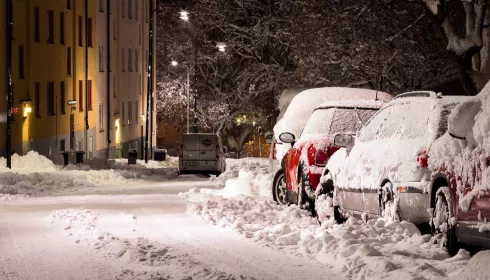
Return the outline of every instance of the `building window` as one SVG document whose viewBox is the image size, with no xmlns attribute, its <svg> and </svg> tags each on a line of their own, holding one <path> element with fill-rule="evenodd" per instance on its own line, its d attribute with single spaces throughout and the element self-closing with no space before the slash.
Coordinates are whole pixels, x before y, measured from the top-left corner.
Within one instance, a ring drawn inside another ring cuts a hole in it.
<svg viewBox="0 0 490 280">
<path fill-rule="evenodd" d="M 139 33 L 139 44 L 142 45 L 142 31 L 141 24 L 139 24 L 139 31 L 138 29 Z"/>
<path fill-rule="evenodd" d="M 60 142 L 60 151 L 63 152 L 65 151 L 65 139 L 61 139 Z"/>
<path fill-rule="evenodd" d="M 122 124 L 124 127 L 125 123 L 125 111 L 124 102 L 122 102 L 121 107 L 121 116 Z"/>
<path fill-rule="evenodd" d="M 65 44 L 65 29 L 64 16 L 64 12 L 61 12 L 60 15 L 60 42 L 61 44 Z"/>
<path fill-rule="evenodd" d="M 87 97 L 87 110 L 93 110 L 92 103 L 92 80 L 88 80 L 87 83 L 88 96 Z"/>
<path fill-rule="evenodd" d="M 88 41 L 88 47 L 93 47 L 92 40 L 92 18 L 88 18 L 87 26 L 87 30 L 88 34 L 87 33 L 88 39 L 87 37 Z"/>
<path fill-rule="evenodd" d="M 122 13 L 122 17 L 125 18 L 125 8 L 126 10 L 125 5 L 125 0 L 121 0 L 122 9 L 121 7 Z"/>
<path fill-rule="evenodd" d="M 133 110 L 132 112 L 132 102 L 130 101 L 128 101 L 128 124 L 132 124 L 133 119 L 131 118 L 133 117 L 132 114 Z"/>
<path fill-rule="evenodd" d="M 71 47 L 68 47 L 67 50 L 67 75 L 70 76 L 72 75 L 72 62 Z"/>
<path fill-rule="evenodd" d="M 72 0 L 67 0 L 67 9 L 71 10 L 72 8 Z"/>
<path fill-rule="evenodd" d="M 19 45 L 18 48 L 18 54 L 19 72 L 19 79 L 23 79 L 25 78 L 24 73 L 24 47 L 23 45 Z"/>
<path fill-rule="evenodd" d="M 78 19 L 78 42 L 79 46 L 83 47 L 83 27 L 82 22 L 83 24 L 82 17 L 83 16 L 79 16 Z"/>
<path fill-rule="evenodd" d="M 140 74 L 139 79 L 139 92 L 141 96 L 142 94 L 142 77 Z"/>
<path fill-rule="evenodd" d="M 116 79 L 114 74 L 113 77 L 113 96 L 114 98 L 118 97 L 116 95 L 117 92 L 116 87 Z"/>
<path fill-rule="evenodd" d="M 79 101 L 78 99 L 79 111 L 82 112 L 83 110 L 83 80 L 79 80 Z"/>
<path fill-rule="evenodd" d="M 148 24 L 149 20 L 149 4 L 148 0 L 145 0 L 145 9 L 146 21 Z"/>
<path fill-rule="evenodd" d="M 34 38 L 35 42 L 40 42 L 40 22 L 39 9 L 40 8 L 36 7 L 34 9 Z"/>
<path fill-rule="evenodd" d="M 148 50 L 145 50 L 145 68 L 147 73 L 148 71 L 149 66 L 148 63 L 149 57 Z"/>
<path fill-rule="evenodd" d="M 131 19 L 132 19 L 132 0 L 128 0 L 128 18 Z"/>
<path fill-rule="evenodd" d="M 65 108 L 66 100 L 65 83 L 63 80 L 60 84 L 60 110 L 61 114 L 65 114 L 66 112 Z"/>
<path fill-rule="evenodd" d="M 138 72 L 139 72 L 139 62 L 138 49 L 135 49 L 135 71 Z"/>
<path fill-rule="evenodd" d="M 41 117 L 40 108 L 40 84 L 41 83 L 37 82 L 35 84 L 35 100 L 34 109 L 36 113 L 36 117 Z"/>
<path fill-rule="evenodd" d="M 46 20 L 47 26 L 47 42 L 51 44 L 55 43 L 54 42 L 54 13 L 52 10 L 48 10 L 47 13 L 47 22 Z"/>
<path fill-rule="evenodd" d="M 123 46 L 121 53 L 121 62 L 122 72 L 125 72 L 125 50 Z"/>
<path fill-rule="evenodd" d="M 130 48 L 128 48 L 128 71 L 131 72 L 132 72 L 132 49 Z"/>
<path fill-rule="evenodd" d="M 104 72 L 103 55 L 103 45 L 99 45 L 99 72 Z"/>
<path fill-rule="evenodd" d="M 138 0 L 136 0 L 135 3 L 135 19 L 138 20 L 139 18 L 139 6 L 138 2 L 139 4 Z"/>
<path fill-rule="evenodd" d="M 99 12 L 104 12 L 104 1 L 106 0 L 99 0 Z"/>
<path fill-rule="evenodd" d="M 54 82 L 48 82 L 47 85 L 47 115 L 50 116 L 55 115 L 55 111 L 54 106 L 55 106 L 54 99 Z"/>
<path fill-rule="evenodd" d="M 138 101 L 136 101 L 138 100 L 134 101 L 135 117 L 135 123 L 138 123 L 139 114 L 138 109 Z"/>
<path fill-rule="evenodd" d="M 99 128 L 99 132 L 103 132 L 104 130 L 104 111 L 103 106 L 104 108 L 103 104 L 99 104 L 99 126 L 98 124 Z"/>
<path fill-rule="evenodd" d="M 113 40 L 116 40 L 116 30 L 115 17 L 112 18 L 113 32 Z"/>
</svg>

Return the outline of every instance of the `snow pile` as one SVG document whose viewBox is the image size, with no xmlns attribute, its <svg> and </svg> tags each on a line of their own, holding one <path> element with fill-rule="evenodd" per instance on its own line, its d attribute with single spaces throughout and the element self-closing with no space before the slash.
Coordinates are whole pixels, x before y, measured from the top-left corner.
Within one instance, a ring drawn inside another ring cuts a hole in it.
<svg viewBox="0 0 490 280">
<path fill-rule="evenodd" d="M 329 266 L 351 279 L 393 279 L 402 277 L 406 279 L 439 279 L 457 274 L 467 262 L 471 255 L 462 249 L 457 256 L 451 258 L 443 248 L 430 242 L 431 237 L 427 235 L 422 236 L 416 227 L 411 223 L 394 221 L 388 222 L 381 219 L 364 222 L 351 217 L 345 224 L 336 224 L 331 221 L 319 226 L 317 220 L 310 217 L 309 213 L 296 207 L 281 207 L 270 201 L 260 201 L 249 198 L 238 200 L 224 199 L 210 200 L 201 203 L 195 202 L 189 202 L 188 211 L 220 227 L 231 229 L 247 238 L 265 245 L 299 255 L 311 255 L 321 262 Z"/>
<path fill-rule="evenodd" d="M 229 198 L 234 196 L 243 195 L 255 197 L 262 197 L 271 198 L 272 175 L 269 172 L 269 164 L 268 159 L 262 158 L 247 158 L 243 159 L 227 159 L 227 169 L 218 177 L 211 177 L 211 181 L 219 182 L 218 185 L 225 188 L 218 190 L 210 190 L 207 192 Z"/>
<path fill-rule="evenodd" d="M 11 156 L 12 164 L 12 169 L 6 168 L 6 158 L 0 158 L 0 172 L 11 172 L 11 171 L 19 173 L 46 172 L 54 172 L 58 171 L 61 167 L 55 165 L 52 161 L 36 152 L 37 151 L 29 151 L 26 155 L 22 156 L 15 154 Z"/>
<path fill-rule="evenodd" d="M 486 279 L 490 279 L 490 270 L 488 267 L 488 261 L 490 258 L 490 251 L 481 251 L 469 260 L 468 264 L 460 274 L 450 279 L 455 280 L 465 280 Z"/>
</svg>

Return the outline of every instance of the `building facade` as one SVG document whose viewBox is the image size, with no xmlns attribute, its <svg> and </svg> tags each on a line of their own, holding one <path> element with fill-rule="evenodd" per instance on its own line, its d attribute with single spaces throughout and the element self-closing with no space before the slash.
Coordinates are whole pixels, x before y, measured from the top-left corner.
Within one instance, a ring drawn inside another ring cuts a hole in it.
<svg viewBox="0 0 490 280">
<path fill-rule="evenodd" d="M 146 113 L 147 66 L 148 34 L 150 13 L 148 0 L 12 0 L 13 8 L 12 67 L 14 119 L 12 127 L 12 140 L 14 152 L 22 155 L 34 150 L 56 162 L 61 162 L 63 151 L 85 151 L 86 158 L 112 158 L 125 156 L 128 148 L 137 148 L 142 156 L 141 143 L 146 119 L 142 115 Z M 0 92 L 7 96 L 6 33 L 6 6 L 3 2 L 0 8 L 0 73 Z M 7 108 L 6 98 L 0 98 L 0 154 L 5 155 L 6 132 L 5 115 Z M 107 51 L 110 47 L 110 60 Z M 156 141 L 152 133 L 154 145 Z"/>
</svg>

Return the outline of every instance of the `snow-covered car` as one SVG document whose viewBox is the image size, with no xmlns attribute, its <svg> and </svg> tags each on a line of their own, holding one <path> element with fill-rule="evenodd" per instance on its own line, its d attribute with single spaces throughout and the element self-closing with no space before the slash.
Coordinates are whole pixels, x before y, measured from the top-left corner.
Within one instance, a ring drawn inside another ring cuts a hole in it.
<svg viewBox="0 0 490 280">
<path fill-rule="evenodd" d="M 435 234 L 440 235 L 442 242 L 451 255 L 457 254 L 460 243 L 470 244 L 490 248 L 490 131 L 490 84 L 487 85 L 480 94 L 466 101 L 455 108 L 449 117 L 447 138 L 443 145 L 436 146 L 440 159 L 438 165 L 444 166 L 443 171 L 450 180 L 446 184 L 437 190 L 432 199 L 432 228 Z"/>
<path fill-rule="evenodd" d="M 283 158 L 287 151 L 291 148 L 290 144 L 284 143 L 278 138 L 281 133 L 286 132 L 292 133 L 298 139 L 309 117 L 317 106 L 326 102 L 340 100 L 347 100 L 351 99 L 360 100 L 381 100 L 388 101 L 392 99 L 391 95 L 384 92 L 366 89 L 333 87 L 324 87 L 305 90 L 297 94 L 292 98 L 284 98 L 291 101 L 282 101 L 280 117 L 273 130 L 274 134 L 274 139 L 271 150 L 270 159 L 270 170 L 274 177 L 272 188 L 273 198 L 277 201 L 276 189 L 284 189 L 285 183 L 283 168 L 284 163 Z"/>
<path fill-rule="evenodd" d="M 296 140 L 293 134 L 288 132 L 282 133 L 279 137 L 282 142 L 291 144 L 292 148 L 287 153 L 284 158 L 283 168 L 285 171 L 285 186 L 279 186 L 274 189 L 277 200 L 280 204 L 296 203 L 309 209 L 313 210 L 315 195 L 315 191 L 318 185 L 323 170 L 329 159 L 339 148 L 333 144 L 334 136 L 339 133 L 356 133 L 386 102 L 378 100 L 339 100 L 322 104 L 315 109 L 308 120 L 298 140 Z"/>
<path fill-rule="evenodd" d="M 428 209 L 434 207 L 435 198 L 439 188 L 448 186 L 450 180 L 438 159 L 438 150 L 432 147 L 445 144 L 445 136 L 448 126 L 448 115 L 455 106 L 466 101 L 469 97 L 457 96 L 444 96 L 431 92 L 411 92 L 399 95 L 375 114 L 371 120 L 355 136 L 350 134 L 339 134 L 335 136 L 334 144 L 344 148 L 335 153 L 327 164 L 321 181 L 322 187 L 335 186 L 334 201 L 336 208 L 344 215 L 348 213 L 366 215 L 370 217 L 382 216 L 394 219 L 407 220 L 415 224 L 428 223 L 431 216 Z"/>
</svg>

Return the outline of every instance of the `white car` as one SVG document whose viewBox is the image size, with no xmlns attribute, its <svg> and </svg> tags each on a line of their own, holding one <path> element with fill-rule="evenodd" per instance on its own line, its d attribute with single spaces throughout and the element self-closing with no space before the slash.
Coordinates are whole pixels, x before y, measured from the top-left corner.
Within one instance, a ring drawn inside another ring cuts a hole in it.
<svg viewBox="0 0 490 280">
<path fill-rule="evenodd" d="M 203 173 L 214 174 L 218 176 L 226 170 L 226 162 L 225 155 L 223 151 L 222 141 L 220 136 L 216 134 L 195 133 L 193 134 L 187 134 L 183 135 L 179 155 L 179 172 L 183 174 L 186 173 Z"/>
<path fill-rule="evenodd" d="M 446 144 L 447 119 L 453 107 L 468 99 L 468 97 L 458 96 L 443 97 L 433 92 L 412 92 L 399 95 L 375 114 L 359 132 L 356 137 L 345 134 L 336 134 L 334 142 L 336 146 L 343 147 L 332 156 L 325 169 L 321 181 L 323 186 L 335 186 L 334 199 L 341 213 L 366 214 L 371 217 L 386 216 L 394 219 L 407 220 L 416 224 L 426 223 L 430 221 L 430 214 L 428 209 L 434 207 L 435 193 L 439 188 L 449 186 L 450 182 L 440 164 L 440 156 L 433 147 Z"/>
</svg>

